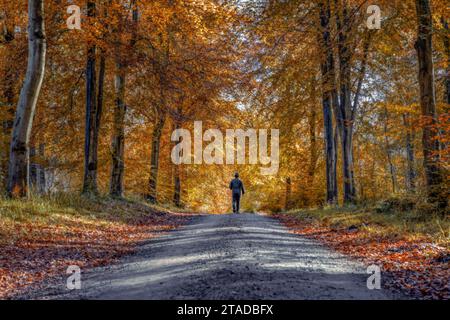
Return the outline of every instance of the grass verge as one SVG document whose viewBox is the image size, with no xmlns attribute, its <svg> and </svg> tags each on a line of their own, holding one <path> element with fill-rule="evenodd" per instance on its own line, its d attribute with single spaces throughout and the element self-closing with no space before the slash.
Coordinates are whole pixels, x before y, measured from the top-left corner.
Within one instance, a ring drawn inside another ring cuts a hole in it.
<svg viewBox="0 0 450 320">
<path fill-rule="evenodd" d="M 118 200 L 105 197 L 94 198 L 65 194 L 60 194 L 49 197 L 35 198 L 28 200 L 18 200 L 0 199 L 0 298 L 9 298 L 32 284 L 51 276 L 64 273 L 69 265 L 76 265 L 82 268 L 94 267 L 110 263 L 122 255 L 130 253 L 138 242 L 147 239 L 174 228 L 188 220 L 191 214 L 187 213 L 176 213 L 164 208 L 154 206 L 135 200 Z"/>
<path fill-rule="evenodd" d="M 376 264 L 390 276 L 384 279 L 387 287 L 400 289 L 413 297 L 429 299 L 450 299 L 450 280 L 450 243 L 449 239 L 450 223 L 448 217 L 433 215 L 425 216 L 417 212 L 392 212 L 382 213 L 366 208 L 329 208 L 321 209 L 292 211 L 273 215 L 280 220 L 294 233 L 318 240 L 336 250 L 362 261 L 367 265 Z"/>
</svg>

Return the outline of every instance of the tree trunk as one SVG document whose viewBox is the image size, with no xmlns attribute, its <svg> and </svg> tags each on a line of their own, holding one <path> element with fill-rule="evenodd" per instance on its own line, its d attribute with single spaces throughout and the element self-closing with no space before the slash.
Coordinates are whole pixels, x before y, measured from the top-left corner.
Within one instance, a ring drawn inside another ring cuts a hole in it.
<svg viewBox="0 0 450 320">
<path fill-rule="evenodd" d="M 114 197 L 123 197 L 124 187 L 124 172 L 125 168 L 124 161 L 125 139 L 125 128 L 126 106 L 125 101 L 126 79 L 126 73 L 129 61 L 127 63 L 123 61 L 123 54 L 118 46 L 116 54 L 116 64 L 115 87 L 116 102 L 115 103 L 113 135 L 112 140 L 112 163 L 110 187 L 110 195 Z M 134 23 L 132 36 L 130 42 L 130 47 L 134 48 L 136 39 L 138 18 L 138 9 L 134 0 L 131 2 L 133 25 Z M 119 32 L 120 34 L 123 30 L 121 22 L 119 22 Z"/>
<path fill-rule="evenodd" d="M 443 101 L 447 104 L 444 108 L 443 113 L 450 113 L 450 36 L 448 23 L 443 16 L 441 19 L 444 31 L 443 41 L 444 49 L 446 54 L 447 62 L 446 75 L 445 80 L 445 85 Z M 441 139 L 439 139 L 440 145 L 441 150 L 448 150 L 449 146 L 449 142 L 442 138 L 446 136 L 446 131 L 443 127 L 439 131 Z"/>
<path fill-rule="evenodd" d="M 10 68 L 6 73 L 3 80 L 3 85 L 4 87 L 2 99 L 0 101 L 1 108 L 0 112 L 5 116 L 2 120 L 0 148 L 0 189 L 5 190 L 7 189 L 8 168 L 8 162 L 11 136 L 11 132 L 13 127 L 16 103 L 15 84 L 17 80 L 17 75 L 14 68 Z M 11 25 L 4 21 L 3 26 L 2 38 L 0 42 L 2 46 L 9 49 L 15 37 L 14 31 Z M 3 57 L 6 62 L 14 56 L 15 52 L 14 50 L 8 50 L 9 54 Z"/>
<path fill-rule="evenodd" d="M 44 165 L 41 160 L 41 164 L 39 164 L 38 169 L 38 173 L 37 177 L 38 181 L 38 190 L 39 194 L 44 194 L 48 192 L 46 177 L 46 169 L 45 165 Z M 45 145 L 46 144 L 42 143 L 39 146 L 39 156 L 42 161 L 45 157 Z"/>
<path fill-rule="evenodd" d="M 176 207 L 181 207 L 181 183 L 180 170 L 179 165 L 175 165 L 174 171 L 174 196 L 173 201 Z"/>
<path fill-rule="evenodd" d="M 288 177 L 286 179 L 286 183 L 285 200 L 285 211 L 287 211 L 291 209 L 291 196 L 292 190 L 291 183 L 291 179 L 292 178 Z"/>
<path fill-rule="evenodd" d="M 165 122 L 166 116 L 164 113 L 158 113 L 156 116 L 156 120 L 154 126 L 152 137 L 151 164 L 150 169 L 149 188 L 149 192 L 147 196 L 147 200 L 152 203 L 157 203 L 157 185 L 159 165 L 160 143 L 161 137 Z"/>
<path fill-rule="evenodd" d="M 313 187 L 315 174 L 317 163 L 318 156 L 317 143 L 316 129 L 317 123 L 316 100 L 316 91 L 315 93 L 316 85 L 314 80 L 312 92 L 312 96 L 314 103 L 310 111 L 308 119 L 309 125 L 309 140 L 310 138 L 309 152 L 310 156 L 308 170 L 308 185 L 311 189 Z"/>
<path fill-rule="evenodd" d="M 424 165 L 428 194 L 430 202 L 438 202 L 441 208 L 447 205 L 447 198 L 439 191 L 443 180 L 439 164 L 439 142 L 436 138 L 435 130 L 437 122 L 437 117 L 435 101 L 434 70 L 432 55 L 432 18 L 429 0 L 416 0 L 416 7 L 418 22 L 418 38 L 415 45 L 418 54 L 419 70 L 418 76 L 420 91 L 420 102 L 422 114 L 426 122 L 423 128 L 423 135 L 422 140 L 424 159 Z"/>
<path fill-rule="evenodd" d="M 350 27 L 351 22 L 348 15 L 348 9 L 346 4 L 342 5 L 336 0 L 336 21 L 338 33 L 339 73 L 340 71 L 340 89 L 338 113 L 340 128 L 340 140 L 342 148 L 344 195 L 344 203 L 354 203 L 356 199 L 356 189 L 354 185 L 353 154 L 353 146 L 352 142 L 353 138 L 353 113 L 351 101 L 351 73 L 350 64 L 351 53 L 349 47 L 347 34 Z M 341 20 L 341 12 L 342 14 L 342 23 Z"/>
<path fill-rule="evenodd" d="M 30 147 L 29 150 L 30 167 L 29 172 L 29 185 L 30 191 L 33 195 L 34 194 L 38 188 L 37 178 L 38 174 L 38 164 L 34 161 L 36 161 L 36 148 L 34 147 Z"/>
<path fill-rule="evenodd" d="M 88 194 L 98 194 L 97 181 L 97 153 L 98 145 L 95 137 L 98 133 L 96 126 L 97 113 L 96 88 L 97 83 L 96 76 L 96 46 L 92 44 L 88 44 L 86 74 L 86 112 L 85 135 L 85 161 L 84 170 L 83 193 Z M 87 6 L 87 13 L 88 17 L 95 17 L 96 13 L 96 6 L 95 1 L 88 1 Z"/>
<path fill-rule="evenodd" d="M 320 11 L 319 15 L 322 35 L 319 39 L 322 47 L 322 58 L 323 60 L 321 64 L 322 84 L 323 97 L 322 98 L 325 146 L 326 170 L 327 191 L 326 200 L 328 204 L 336 204 L 338 195 L 337 186 L 336 164 L 337 160 L 336 142 L 333 135 L 333 108 L 334 98 L 336 97 L 335 88 L 334 60 L 330 34 L 330 22 L 331 12 L 329 0 L 322 0 L 319 4 Z"/>
<path fill-rule="evenodd" d="M 43 163 L 45 155 L 45 144 L 41 143 L 37 151 L 35 147 L 30 147 L 30 170 L 29 187 L 32 193 L 41 195 L 47 193 L 46 182 L 46 169 Z"/>
<path fill-rule="evenodd" d="M 387 159 L 389 167 L 390 179 L 391 177 L 392 191 L 394 193 L 396 193 L 397 188 L 396 171 L 392 159 L 391 149 L 388 137 L 388 112 L 386 107 L 385 105 L 384 112 L 384 127 L 383 125 L 384 133 L 385 147 L 386 151 Z"/>
<path fill-rule="evenodd" d="M 94 142 L 94 144 L 98 146 L 99 134 L 100 126 L 103 113 L 104 97 L 104 85 L 105 81 L 106 63 L 105 53 L 104 49 L 101 49 L 100 61 L 99 66 L 98 88 L 97 97 L 97 110 L 95 119 Z"/>
<path fill-rule="evenodd" d="M 7 192 L 10 196 L 17 197 L 25 197 L 29 191 L 28 184 L 29 169 L 29 143 L 35 110 L 43 80 L 45 71 L 46 43 L 44 20 L 44 0 L 28 0 L 28 18 L 29 22 L 28 31 L 28 61 L 27 70 L 23 86 L 20 95 L 14 121 L 10 149 Z"/>
<path fill-rule="evenodd" d="M 412 131 L 409 119 L 409 115 L 403 113 L 403 120 L 406 131 L 405 143 L 407 163 L 406 178 L 406 187 L 408 192 L 414 192 L 416 187 L 416 181 L 415 183 L 416 178 L 415 165 L 414 142 L 414 135 Z"/>
<path fill-rule="evenodd" d="M 160 104 L 155 106 L 155 119 L 152 136 L 152 148 L 150 168 L 149 189 L 147 200 L 152 203 L 157 203 L 158 201 L 157 190 L 159 165 L 160 145 L 162 132 L 165 124 L 167 109 L 165 94 L 165 90 L 167 90 L 168 84 L 167 77 L 166 79 L 167 68 L 169 64 L 170 41 L 173 41 L 169 25 L 166 30 L 168 37 L 167 43 L 165 45 L 161 33 L 160 38 L 161 47 L 165 47 L 165 53 L 157 56 L 159 56 L 157 64 L 157 73 L 159 77 Z M 173 1 L 169 0 L 168 3 L 171 7 L 173 5 Z"/>
<path fill-rule="evenodd" d="M 359 177 L 359 196 L 362 201 L 366 200 L 365 199 L 365 191 L 363 175 L 363 163 L 361 160 L 361 146 L 359 143 L 357 146 L 358 155 L 358 159 L 361 161 L 358 161 Z"/>
<path fill-rule="evenodd" d="M 125 72 L 124 67 L 120 62 L 116 64 L 117 72 L 115 78 L 115 90 L 116 98 L 114 116 L 114 122 L 112 142 L 112 165 L 110 189 L 110 195 L 116 197 L 122 197 L 123 195 L 124 158 L 124 124 L 126 112 L 126 106 L 124 102 L 125 96 Z"/>
<path fill-rule="evenodd" d="M 11 68 L 5 76 L 4 80 L 6 87 L 4 91 L 3 96 L 5 99 L 4 104 L 1 111 L 5 116 L 2 122 L 2 133 L 0 151 L 0 188 L 5 190 L 7 185 L 8 169 L 8 162 L 10 145 L 11 135 L 12 130 L 14 122 L 14 118 L 15 95 L 14 85 L 17 80 L 17 76 Z"/>
<path fill-rule="evenodd" d="M 176 207 L 180 207 L 181 205 L 181 182 L 180 169 L 180 165 L 174 164 L 173 163 L 174 185 L 174 189 L 173 202 Z M 174 130 L 180 129 L 181 125 L 182 112 L 181 107 L 180 105 L 177 109 L 177 113 L 175 118 L 174 121 Z M 174 142 L 174 147 L 177 143 L 178 142 Z"/>
<path fill-rule="evenodd" d="M 450 39 L 448 22 L 443 18 L 441 18 L 442 24 L 445 32 L 444 37 L 443 44 L 444 42 L 444 49 L 446 53 L 447 59 L 447 66 L 445 82 L 445 92 L 444 101 L 448 104 L 450 104 Z"/>
</svg>

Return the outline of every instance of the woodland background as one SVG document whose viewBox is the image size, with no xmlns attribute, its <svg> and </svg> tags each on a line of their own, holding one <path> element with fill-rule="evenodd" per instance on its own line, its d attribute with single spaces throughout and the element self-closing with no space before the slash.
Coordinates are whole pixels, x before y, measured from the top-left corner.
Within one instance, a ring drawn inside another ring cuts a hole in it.
<svg viewBox="0 0 450 320">
<path fill-rule="evenodd" d="M 448 6 L 446 1 L 314 1 L 227 1 L 148 1 L 132 0 L 44 1 L 47 53 L 44 79 L 38 100 L 29 143 L 30 165 L 29 184 L 25 193 L 39 194 L 78 193 L 145 199 L 153 203 L 186 207 L 197 211 L 226 212 L 230 207 L 227 189 L 233 171 L 239 171 L 247 189 L 243 208 L 252 211 L 270 211 L 341 204 L 398 204 L 417 208 L 422 212 L 437 213 L 448 200 L 449 108 L 450 96 Z M 192 129 L 194 120 L 202 120 L 205 128 L 280 128 L 280 169 L 277 175 L 261 176 L 259 166 L 173 165 L 169 156 L 174 144 L 169 139 L 174 128 Z M 27 1 L 2 1 L 0 5 L 0 92 L 1 150 L 0 187 L 6 194 L 9 151 L 15 113 L 27 66 Z M 425 106 L 419 86 L 427 79 L 419 78 L 419 62 L 416 43 L 420 33 L 431 36 L 434 77 L 431 85 L 435 91 L 435 106 Z M 68 30 L 66 9 L 71 3 L 82 7 L 82 30 Z M 366 9 L 372 3 L 382 9 L 381 30 L 368 30 Z M 417 8 L 424 5 L 432 8 L 431 21 L 420 19 Z M 439 170 L 438 179 L 429 181 L 426 162 Z M 433 134 L 428 140 L 422 139 L 424 128 Z M 429 161 L 424 161 L 424 149 L 430 150 Z M 344 147 L 341 134 L 351 139 Z"/>
</svg>

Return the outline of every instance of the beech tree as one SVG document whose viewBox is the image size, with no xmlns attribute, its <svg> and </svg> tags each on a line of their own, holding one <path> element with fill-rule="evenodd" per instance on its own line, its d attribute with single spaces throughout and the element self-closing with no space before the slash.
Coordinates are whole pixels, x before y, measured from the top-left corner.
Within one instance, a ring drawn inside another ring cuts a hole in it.
<svg viewBox="0 0 450 320">
<path fill-rule="evenodd" d="M 126 79 L 127 68 L 130 66 L 130 58 L 125 57 L 131 55 L 125 53 L 123 48 L 125 44 L 121 43 L 120 37 L 124 31 L 124 26 L 128 17 L 120 15 L 119 20 L 118 32 L 117 33 L 119 38 L 116 42 L 115 65 L 116 69 L 115 78 L 115 102 L 112 144 L 112 163 L 110 187 L 110 195 L 116 197 L 123 197 L 123 183 L 125 166 L 124 162 L 125 136 L 125 126 L 126 106 L 125 101 Z M 136 50 L 135 46 L 136 42 L 138 18 L 139 11 L 135 0 L 131 1 L 132 15 L 132 34 L 129 47 L 132 50 Z"/>
<path fill-rule="evenodd" d="M 447 199 L 440 189 L 443 181 L 439 161 L 439 151 L 440 147 L 438 139 L 436 139 L 437 118 L 434 76 L 432 35 L 433 31 L 433 24 L 430 3 L 428 0 L 416 0 L 416 6 L 418 26 L 418 33 L 415 47 L 417 51 L 419 66 L 418 76 L 420 92 L 420 100 L 421 112 L 425 122 L 423 129 L 422 144 L 424 159 L 424 166 L 427 186 L 430 199 L 434 202 L 439 202 L 444 208 L 447 204 Z"/>
<path fill-rule="evenodd" d="M 324 0 L 319 2 L 319 15 L 321 30 L 319 37 L 319 41 L 322 47 L 322 60 L 321 64 L 322 84 L 322 90 L 323 96 L 322 100 L 323 110 L 324 134 L 325 144 L 326 170 L 326 184 L 327 190 L 326 197 L 326 201 L 331 204 L 336 204 L 338 199 L 337 172 L 336 173 L 337 163 L 337 148 L 334 134 L 333 115 L 333 109 L 337 112 L 337 105 L 332 105 L 337 103 L 336 81 L 335 74 L 333 49 L 331 35 L 331 24 L 330 26 L 331 15 L 330 0 Z"/>
<path fill-rule="evenodd" d="M 87 47 L 87 56 L 85 76 L 86 82 L 86 112 L 85 133 L 85 137 L 84 158 L 85 156 L 84 169 L 83 193 L 98 193 L 97 182 L 97 163 L 98 157 L 97 153 L 98 147 L 98 133 L 101 113 L 99 112 L 96 93 L 97 93 L 96 56 L 96 46 L 94 40 L 88 40 Z M 89 0 L 87 3 L 87 14 L 88 18 L 93 19 L 96 17 L 97 6 L 95 0 Z"/>
<path fill-rule="evenodd" d="M 12 132 L 12 136 L 10 148 L 8 178 L 7 190 L 9 195 L 15 197 L 23 197 L 29 194 L 29 144 L 35 110 L 44 77 L 46 53 L 46 41 L 44 17 L 44 0 L 28 0 L 28 61 L 27 70 L 16 111 Z"/>
</svg>

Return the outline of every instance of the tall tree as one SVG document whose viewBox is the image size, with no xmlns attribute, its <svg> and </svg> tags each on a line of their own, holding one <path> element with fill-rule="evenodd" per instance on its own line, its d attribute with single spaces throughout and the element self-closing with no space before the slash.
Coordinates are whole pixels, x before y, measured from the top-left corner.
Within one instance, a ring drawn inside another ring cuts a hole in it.
<svg viewBox="0 0 450 320">
<path fill-rule="evenodd" d="M 288 211 L 291 207 L 291 198 L 292 190 L 291 183 L 291 179 L 292 178 L 288 177 L 286 179 L 286 186 L 284 204 L 285 202 L 284 210 Z"/>
<path fill-rule="evenodd" d="M 125 96 L 126 74 L 127 68 L 130 64 L 130 61 L 125 61 L 124 53 L 120 41 L 117 42 L 116 49 L 116 63 L 115 86 L 115 100 L 114 119 L 112 143 L 112 163 L 110 187 L 110 195 L 116 197 L 123 197 L 123 180 L 125 167 L 124 162 L 125 134 L 125 121 L 126 111 Z M 134 49 L 136 41 L 138 18 L 139 14 L 138 7 L 135 0 L 131 1 L 132 13 L 132 34 L 130 42 L 130 48 Z M 118 37 L 123 31 L 123 19 L 120 19 Z"/>
<path fill-rule="evenodd" d="M 173 202 L 175 206 L 180 207 L 181 205 L 181 184 L 180 165 L 174 165 L 173 172 L 173 179 L 174 187 Z M 183 117 L 182 110 L 182 105 L 180 102 L 177 107 L 175 115 L 173 117 L 174 127 L 173 125 L 175 131 L 181 128 L 182 118 Z M 178 144 L 175 140 L 174 145 Z"/>
<path fill-rule="evenodd" d="M 92 39 L 88 40 L 87 58 L 85 75 L 86 81 L 86 110 L 85 133 L 85 146 L 84 155 L 85 159 L 84 166 L 83 193 L 88 194 L 94 194 L 98 193 L 97 183 L 98 149 L 96 134 L 98 136 L 98 129 L 97 125 L 98 111 L 96 92 L 97 81 L 96 72 L 96 46 Z M 92 19 L 96 17 L 96 0 L 88 0 L 87 5 L 87 16 Z"/>
<path fill-rule="evenodd" d="M 346 0 L 341 1 L 335 0 L 336 8 L 336 22 L 338 34 L 337 40 L 338 44 L 339 68 L 339 103 L 337 115 L 339 119 L 338 124 L 340 127 L 340 140 L 342 148 L 342 160 L 344 188 L 344 203 L 351 203 L 355 201 L 356 192 L 355 190 L 353 172 L 353 153 L 352 146 L 354 113 L 352 109 L 351 98 L 351 57 L 352 55 L 349 40 L 349 33 L 352 22 L 349 15 L 349 9 Z"/>
<path fill-rule="evenodd" d="M 166 40 L 164 40 L 164 36 L 162 33 L 159 37 L 160 45 L 161 49 L 159 53 L 154 51 L 156 61 L 155 66 L 155 73 L 159 83 L 159 101 L 154 104 L 154 119 L 151 146 L 150 173 L 148 188 L 147 200 L 152 203 L 156 203 L 158 200 L 157 192 L 159 164 L 161 137 L 166 122 L 168 107 L 166 93 L 169 85 L 167 73 L 170 62 L 170 46 L 173 39 L 171 30 L 173 26 L 169 24 L 167 27 L 165 32 Z M 171 8 L 174 4 L 173 1 L 169 0 L 168 4 Z"/>
<path fill-rule="evenodd" d="M 335 17 L 337 33 L 337 47 L 339 66 L 339 101 L 337 109 L 336 107 L 337 124 L 339 131 L 339 137 L 342 149 L 342 162 L 344 190 L 344 203 L 354 203 L 356 200 L 356 191 L 354 175 L 353 144 L 353 139 L 355 115 L 358 107 L 362 85 L 365 77 L 369 48 L 372 36 L 372 32 L 366 32 L 367 35 L 363 43 L 363 53 L 359 69 L 356 76 L 356 82 L 357 82 L 352 101 L 352 61 L 356 48 L 355 41 L 357 29 L 357 17 L 356 13 L 358 8 L 351 8 L 346 0 L 335 0 Z"/>
<path fill-rule="evenodd" d="M 12 135 L 10 150 L 7 191 L 10 196 L 19 197 L 25 197 L 29 192 L 29 144 L 35 110 L 43 80 L 45 71 L 46 45 L 44 14 L 44 0 L 28 0 L 28 61 L 27 70 L 22 89 L 20 95 L 14 121 Z"/>
<path fill-rule="evenodd" d="M 331 27 L 330 23 L 331 15 L 330 0 L 323 0 L 319 2 L 319 14 L 321 30 L 321 35 L 319 36 L 322 52 L 321 75 L 322 73 L 322 102 L 323 110 L 324 132 L 325 146 L 327 193 L 326 201 L 331 204 L 336 204 L 338 195 L 337 178 L 337 153 L 334 133 L 333 120 L 333 103 L 336 103 L 335 99 L 336 95 L 336 87 L 334 65 L 334 60 L 333 49 L 331 41 Z"/>
<path fill-rule="evenodd" d="M 406 185 L 408 192 L 414 192 L 416 187 L 416 176 L 415 163 L 415 159 L 414 136 L 415 138 L 414 129 L 410 123 L 410 115 L 403 113 L 402 116 L 403 122 L 406 132 L 405 140 L 406 156 L 407 163 L 406 176 Z"/>
<path fill-rule="evenodd" d="M 444 102 L 445 100 L 447 104 L 450 104 L 450 33 L 449 29 L 448 22 L 444 17 L 441 18 L 444 34 L 443 39 L 444 49 L 446 54 L 447 60 L 447 66 L 445 82 L 445 87 L 444 94 L 445 92 Z"/>
<path fill-rule="evenodd" d="M 388 133 L 388 125 L 389 115 L 386 104 L 384 107 L 383 122 L 383 129 L 384 135 L 385 149 L 389 170 L 391 181 L 392 189 L 392 193 L 396 194 L 397 188 L 396 170 L 392 159 L 392 155 L 391 144 L 389 140 Z"/>
<path fill-rule="evenodd" d="M 421 113 L 425 120 L 423 130 L 422 143 L 424 159 L 424 167 L 429 199 L 434 202 L 439 202 L 441 206 L 446 206 L 447 200 L 440 191 L 441 186 L 443 180 L 441 170 L 439 164 L 439 142 L 436 138 L 437 112 L 436 113 L 435 92 L 432 37 L 433 29 L 433 24 L 430 4 L 429 0 L 416 0 L 416 7 L 418 26 L 418 36 L 415 45 L 417 51 L 419 66 L 418 78 L 419 80 Z"/>
<path fill-rule="evenodd" d="M 147 195 L 147 200 L 152 203 L 157 203 L 157 188 L 158 180 L 159 162 L 161 139 L 162 133 L 166 120 L 167 115 L 167 111 L 162 107 L 156 107 L 156 112 L 153 130 L 151 144 L 150 174 L 149 183 L 149 192 Z M 163 104 L 165 100 L 162 95 L 161 100 Z"/>
</svg>

